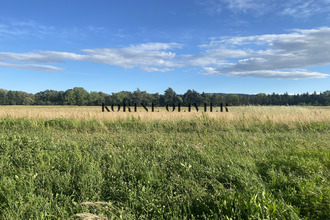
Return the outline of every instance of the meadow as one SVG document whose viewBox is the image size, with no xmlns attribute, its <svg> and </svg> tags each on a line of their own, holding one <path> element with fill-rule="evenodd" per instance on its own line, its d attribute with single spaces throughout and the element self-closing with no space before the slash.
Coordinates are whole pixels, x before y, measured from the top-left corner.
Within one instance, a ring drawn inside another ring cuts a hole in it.
<svg viewBox="0 0 330 220">
<path fill-rule="evenodd" d="M 101 112 L 101 107 L 36 106 L 0 106 L 0 219 L 328 219 L 330 215 L 330 107 L 264 106 L 229 107 L 229 112 L 168 112 L 161 108 L 159 112 L 111 112 Z"/>
</svg>

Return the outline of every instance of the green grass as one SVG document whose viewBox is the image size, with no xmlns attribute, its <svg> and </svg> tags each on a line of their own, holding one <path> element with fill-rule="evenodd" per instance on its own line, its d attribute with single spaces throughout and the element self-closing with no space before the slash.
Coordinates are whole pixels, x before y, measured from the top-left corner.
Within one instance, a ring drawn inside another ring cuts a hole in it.
<svg viewBox="0 0 330 220">
<path fill-rule="evenodd" d="M 111 219 L 325 219 L 330 216 L 330 185 L 329 181 L 330 157 L 330 125 L 329 121 L 319 122 L 281 122 L 250 120 L 243 117 L 239 120 L 229 122 L 223 119 L 212 119 L 203 114 L 203 117 L 187 120 L 144 121 L 133 117 L 127 120 L 110 121 L 59 119 L 48 120 L 38 119 L 22 119 L 4 118 L 0 119 L 0 219 L 75 219 L 79 213 L 88 213 Z"/>
</svg>

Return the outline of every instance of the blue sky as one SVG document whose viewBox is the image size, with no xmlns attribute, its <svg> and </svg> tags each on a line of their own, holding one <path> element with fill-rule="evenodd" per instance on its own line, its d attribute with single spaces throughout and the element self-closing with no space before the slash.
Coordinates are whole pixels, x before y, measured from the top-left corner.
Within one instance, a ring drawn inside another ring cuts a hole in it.
<svg viewBox="0 0 330 220">
<path fill-rule="evenodd" d="M 123 91 L 132 91 L 138 89 L 152 93 L 162 93 L 170 86 L 180 95 L 190 89 L 201 92 L 244 93 L 287 93 L 322 92 L 330 89 L 330 0 L 138 0 L 52 0 L 1 0 L 0 5 L 0 88 L 34 93 L 48 89 L 65 90 L 75 87 L 83 87 L 88 91 L 102 91 L 108 93 Z"/>
</svg>

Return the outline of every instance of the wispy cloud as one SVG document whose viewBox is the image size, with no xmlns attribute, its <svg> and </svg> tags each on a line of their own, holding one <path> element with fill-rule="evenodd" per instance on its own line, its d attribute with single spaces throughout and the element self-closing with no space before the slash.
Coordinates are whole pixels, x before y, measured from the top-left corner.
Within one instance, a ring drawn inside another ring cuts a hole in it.
<svg viewBox="0 0 330 220">
<path fill-rule="evenodd" d="M 292 1 L 286 1 L 283 5 L 283 6 L 279 12 L 279 14 L 286 15 L 294 17 L 306 18 L 316 14 L 326 13 L 330 13 L 330 1 L 326 0 L 298 0 Z"/>
<path fill-rule="evenodd" d="M 60 71 L 64 70 L 60 68 L 55 66 L 47 65 L 29 64 L 15 64 L 0 62 L 0 67 L 5 67 L 9 68 L 22 69 L 32 70 L 43 71 L 51 71 L 53 72 Z"/>
<path fill-rule="evenodd" d="M 50 26 L 45 26 L 37 23 L 33 21 L 23 21 L 25 22 L 19 21 L 10 21 L 8 22 L 0 21 L 0 35 L 2 38 L 15 37 L 24 37 L 29 36 L 41 39 L 48 35 L 52 33 L 54 33 L 54 27 Z"/>
<path fill-rule="evenodd" d="M 257 16 L 272 13 L 279 15 L 282 15 L 296 17 L 304 17 L 304 18 L 323 13 L 330 13 L 330 1 L 326 0 L 209 0 L 203 1 L 197 0 L 198 4 L 202 5 L 209 14 L 212 15 L 220 13 L 225 9 L 231 10 L 236 13 L 252 13 Z"/>
<path fill-rule="evenodd" d="M 223 9 L 223 3 L 217 0 L 196 0 L 196 2 L 197 4 L 202 6 L 203 7 L 205 12 L 210 15 L 213 15 L 221 13 Z"/>
<path fill-rule="evenodd" d="M 28 21 L 4 20 L 0 18 L 0 40 L 15 39 L 22 39 L 20 38 L 29 39 L 54 39 L 54 38 L 63 40 L 68 42 L 72 41 L 76 41 L 78 39 L 85 39 L 91 36 L 110 36 L 118 38 L 123 38 L 124 36 L 121 32 L 121 30 L 109 30 L 103 27 L 97 26 L 69 27 L 71 28 L 57 27 L 49 25 L 44 25 L 41 23 L 36 22 L 32 20 Z"/>
<path fill-rule="evenodd" d="M 298 29 L 286 34 L 262 35 L 239 37 L 223 37 L 212 41 L 208 44 L 200 45 L 200 52 L 195 54 L 180 54 L 179 52 L 183 45 L 175 43 L 151 43 L 132 45 L 128 47 L 116 48 L 82 49 L 80 53 L 75 53 L 52 51 L 44 51 L 24 53 L 0 52 L 0 66 L 14 68 L 33 69 L 47 71 L 59 71 L 62 69 L 44 64 L 63 62 L 67 60 L 71 60 L 106 64 L 112 66 L 119 66 L 125 68 L 139 68 L 143 71 L 153 72 L 157 71 L 161 72 L 165 72 L 184 67 L 199 67 L 204 69 L 204 74 L 236 76 L 241 77 L 278 78 L 293 79 L 316 78 L 323 78 L 328 77 L 328 73 L 322 73 L 309 71 L 305 68 L 315 66 L 330 65 L 330 27 L 323 27 L 315 29 Z M 19 64 L 21 63 L 32 63 L 30 64 Z"/>
<path fill-rule="evenodd" d="M 236 71 L 238 72 L 233 71 L 229 73 L 228 74 L 228 75 L 236 77 L 248 77 L 265 78 L 286 79 L 292 79 L 296 80 L 301 79 L 322 78 L 325 78 L 329 75 L 323 73 L 307 71 L 306 69 L 299 69 L 295 70 L 286 71 L 274 70 L 267 70 L 245 71 Z M 205 68 L 204 69 L 204 74 L 209 75 L 215 75 L 219 74 L 219 70 L 215 68 L 209 67 Z"/>
<path fill-rule="evenodd" d="M 264 0 L 222 0 L 222 1 L 226 6 L 227 8 L 236 12 L 243 12 L 245 13 L 250 10 L 252 11 L 256 11 L 259 13 L 265 12 L 267 8 L 267 0 L 266 1 Z"/>
</svg>

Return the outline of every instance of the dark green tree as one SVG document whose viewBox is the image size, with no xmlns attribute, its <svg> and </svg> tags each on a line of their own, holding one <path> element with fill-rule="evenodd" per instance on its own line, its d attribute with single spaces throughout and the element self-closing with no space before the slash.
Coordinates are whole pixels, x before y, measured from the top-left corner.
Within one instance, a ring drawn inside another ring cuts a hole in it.
<svg viewBox="0 0 330 220">
<path fill-rule="evenodd" d="M 72 89 L 67 90 L 64 94 L 64 104 L 69 105 L 77 105 L 81 106 L 89 104 L 88 103 L 88 98 L 89 94 L 84 88 L 80 87 L 75 87 Z"/>
<path fill-rule="evenodd" d="M 8 103 L 7 94 L 7 90 L 1 89 L 0 90 L 0 105 L 7 105 Z"/>
<path fill-rule="evenodd" d="M 171 88 L 169 86 L 169 88 L 165 90 L 164 95 L 164 105 L 174 105 L 172 104 L 178 105 L 176 104 L 180 103 L 180 100 L 178 96 L 175 91 Z"/>
<path fill-rule="evenodd" d="M 186 105 L 187 106 L 190 102 L 191 104 L 195 103 L 199 106 L 200 106 L 204 103 L 202 103 L 202 98 L 201 96 L 197 91 L 193 90 L 187 90 L 187 91 L 183 96 L 183 101 L 184 105 Z"/>
<path fill-rule="evenodd" d="M 92 92 L 89 93 L 88 98 L 88 105 L 94 106 L 99 105 L 101 105 L 102 101 L 100 94 L 97 92 L 92 91 Z"/>
</svg>

